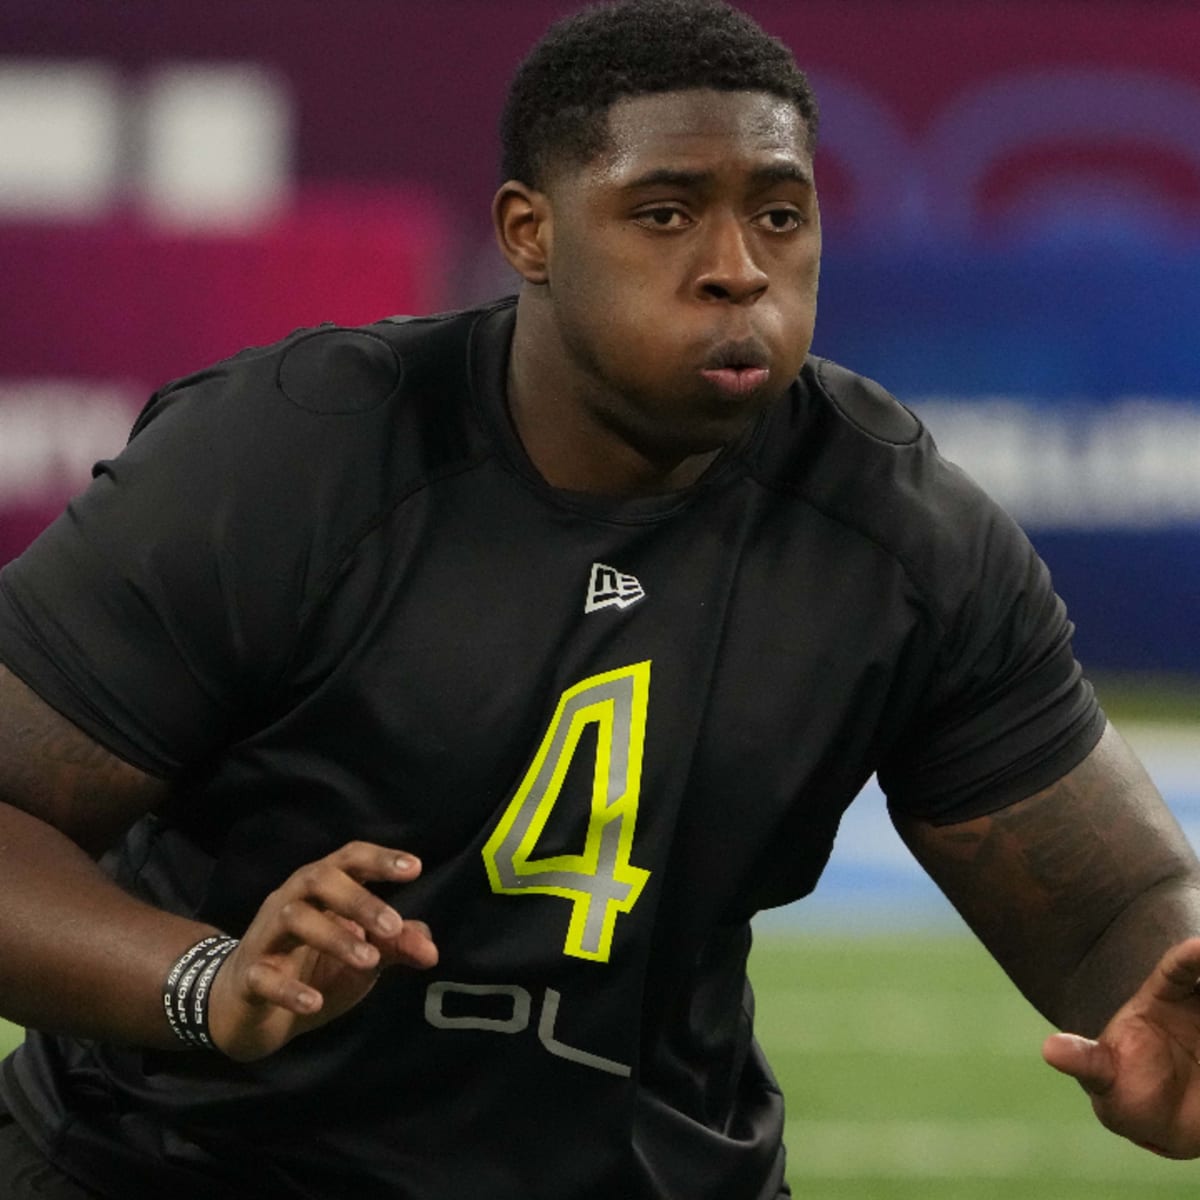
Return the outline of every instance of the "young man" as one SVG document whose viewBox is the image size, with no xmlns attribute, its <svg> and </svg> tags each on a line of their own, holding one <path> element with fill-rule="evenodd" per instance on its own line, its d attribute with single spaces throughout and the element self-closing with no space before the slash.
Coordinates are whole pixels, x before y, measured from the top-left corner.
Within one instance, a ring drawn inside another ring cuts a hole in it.
<svg viewBox="0 0 1200 1200">
<path fill-rule="evenodd" d="M 740 15 L 708 0 L 651 0 L 586 12 L 552 31 L 518 72 L 505 114 L 505 175 L 494 209 L 499 245 L 522 279 L 520 297 L 468 313 L 298 334 L 172 385 L 152 399 L 123 454 L 99 466 L 94 486 L 0 579 L 0 1010 L 36 1030 L 0 1074 L 8 1196 L 29 1159 L 68 1196 L 172 1196 L 771 1200 L 785 1194 L 781 1096 L 755 1044 L 744 970 L 753 912 L 806 894 L 820 875 L 842 810 L 877 770 L 902 835 L 1024 992 L 1061 1026 L 1095 1036 L 1050 1038 L 1045 1055 L 1087 1087 L 1105 1124 L 1173 1156 L 1200 1152 L 1197 863 L 1147 778 L 1100 712 L 1069 651 L 1069 626 L 1041 565 L 1012 523 L 938 455 L 921 425 L 877 385 L 810 355 L 821 239 L 811 162 L 817 109 L 789 53 Z"/>
</svg>

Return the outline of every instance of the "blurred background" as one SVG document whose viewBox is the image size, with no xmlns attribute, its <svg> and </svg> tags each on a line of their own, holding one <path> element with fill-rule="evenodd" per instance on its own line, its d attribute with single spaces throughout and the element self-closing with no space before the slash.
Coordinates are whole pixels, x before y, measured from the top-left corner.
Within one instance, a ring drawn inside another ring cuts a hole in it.
<svg viewBox="0 0 1200 1200">
<path fill-rule="evenodd" d="M 824 114 L 817 167 L 827 239 L 816 350 L 880 380 L 927 419 L 944 451 L 974 474 L 1028 529 L 1078 625 L 1076 652 L 1134 738 L 1183 823 L 1200 834 L 1200 55 L 1200 6 L 1191 0 L 1047 0 L 966 4 L 960 0 L 747 0 L 741 5 L 791 47 L 815 83 Z M 0 20 L 0 564 L 20 551 L 88 479 L 91 462 L 118 450 L 145 397 L 164 381 L 304 324 L 436 311 L 488 299 L 514 288 L 492 242 L 487 209 L 497 181 L 496 123 L 508 76 L 550 20 L 576 6 L 559 0 L 205 0 L 3 0 Z M 932 1111 L 899 1124 L 896 1104 L 871 1121 L 827 1095 L 794 1138 L 797 1180 L 820 1178 L 820 1195 L 999 1195 L 1020 1173 L 1052 1179 L 1055 1197 L 1121 1195 L 1124 1164 L 1141 1187 L 1174 1188 L 1169 1166 L 1126 1158 L 1082 1123 L 1062 1134 L 1019 1117 L 1035 1082 L 1024 1077 L 994 1115 L 966 1115 L 952 1083 L 930 1084 Z M 927 987 L 962 991 L 951 958 L 970 954 L 948 909 L 908 864 L 871 789 L 852 810 L 819 898 L 761 922 L 765 941 L 804 934 L 804 963 L 860 963 L 870 973 L 885 953 L 893 973 L 945 953 L 946 971 L 918 969 L 904 1013 L 934 1013 L 929 1029 L 871 1041 L 856 1027 L 838 1064 L 869 1053 L 873 1082 L 889 1053 L 910 1080 L 914 1044 L 935 1054 L 953 1020 Z M 783 949 L 778 1038 L 827 1054 L 853 1005 L 843 989 L 822 1009 L 795 993 L 794 949 Z M 888 925 L 887 943 L 838 940 Z M 1078 1152 L 1050 1153 L 1063 1136 Z M 806 1079 L 788 1093 L 815 1094 Z"/>
<path fill-rule="evenodd" d="M 748 0 L 744 7 L 793 48 L 824 104 L 818 167 L 827 243 L 816 350 L 877 378 L 926 416 L 942 444 L 1022 520 L 1046 558 L 1079 626 L 1077 649 L 1089 671 L 1200 673 L 1200 5 L 1143 0 L 971 4 L 941 0 Z M 492 3 L 481 0 L 157 0 L 152 4 L 59 0 L 4 0 L 0 23 L 0 562 L 17 552 L 87 477 L 90 462 L 120 445 L 133 415 L 153 387 L 216 358 L 322 319 L 354 324 L 399 311 L 422 313 L 495 297 L 514 286 L 492 243 L 487 210 L 497 181 L 496 120 L 507 80 L 519 58 L 552 18 L 573 7 L 559 0 Z"/>
</svg>

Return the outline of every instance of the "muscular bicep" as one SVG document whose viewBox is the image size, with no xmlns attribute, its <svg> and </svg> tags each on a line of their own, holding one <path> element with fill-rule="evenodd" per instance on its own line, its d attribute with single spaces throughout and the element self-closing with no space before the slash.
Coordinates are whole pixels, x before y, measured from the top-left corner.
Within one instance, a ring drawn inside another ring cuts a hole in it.
<svg viewBox="0 0 1200 1200">
<path fill-rule="evenodd" d="M 167 794 L 167 785 L 118 758 L 60 715 L 6 668 L 0 665 L 0 800 L 53 825 L 95 856 L 103 852 L 134 820 L 160 803 Z"/>
<path fill-rule="evenodd" d="M 940 826 L 893 813 L 893 820 L 904 841 L 1005 970 L 1045 1015 L 1056 1021 L 1102 1022 L 1146 973 L 1166 946 L 1200 931 L 1200 867 L 1190 845 L 1133 752 L 1111 725 L 1086 759 L 1051 786 L 996 813 L 957 824 Z"/>
</svg>

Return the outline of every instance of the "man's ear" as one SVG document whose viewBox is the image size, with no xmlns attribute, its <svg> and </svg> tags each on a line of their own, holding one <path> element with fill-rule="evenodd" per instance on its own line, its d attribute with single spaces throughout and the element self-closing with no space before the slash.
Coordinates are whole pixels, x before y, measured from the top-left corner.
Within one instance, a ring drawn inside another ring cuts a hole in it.
<svg viewBox="0 0 1200 1200">
<path fill-rule="evenodd" d="M 518 181 L 510 180 L 502 185 L 494 198 L 492 210 L 494 227 L 499 248 L 507 261 L 525 281 L 531 284 L 545 284 L 548 277 L 548 262 L 552 241 L 552 221 L 549 201 L 545 193 L 533 189 Z"/>
</svg>

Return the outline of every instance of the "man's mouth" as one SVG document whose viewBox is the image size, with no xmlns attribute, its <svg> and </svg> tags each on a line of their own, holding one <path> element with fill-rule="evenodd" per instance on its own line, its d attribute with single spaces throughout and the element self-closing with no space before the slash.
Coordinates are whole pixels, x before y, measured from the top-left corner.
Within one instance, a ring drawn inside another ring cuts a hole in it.
<svg viewBox="0 0 1200 1200">
<path fill-rule="evenodd" d="M 765 346 L 755 338 L 724 342 L 715 347 L 706 358 L 700 374 L 723 393 L 732 397 L 740 397 L 750 394 L 765 385 L 770 376 L 770 356 Z"/>
<path fill-rule="evenodd" d="M 732 366 L 719 368 L 706 368 L 701 371 L 701 375 L 725 394 L 736 397 L 747 395 L 759 389 L 768 381 L 770 374 L 767 368 L 747 366 Z"/>
</svg>

